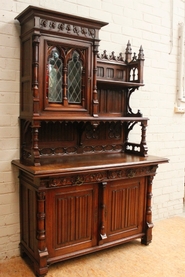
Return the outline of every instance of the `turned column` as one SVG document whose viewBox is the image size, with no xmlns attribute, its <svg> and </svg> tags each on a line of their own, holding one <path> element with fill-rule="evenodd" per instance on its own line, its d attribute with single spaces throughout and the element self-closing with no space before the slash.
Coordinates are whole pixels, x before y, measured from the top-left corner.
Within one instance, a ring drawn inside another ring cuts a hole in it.
<svg viewBox="0 0 185 277">
<path fill-rule="evenodd" d="M 100 236 L 101 240 L 100 240 L 99 244 L 102 244 L 102 240 L 107 239 L 106 228 L 107 214 L 106 199 L 107 189 L 106 191 L 107 182 L 103 182 L 101 183 L 102 197 L 100 206 L 101 208 L 100 215 L 101 221 L 100 232 Z"/>
<path fill-rule="evenodd" d="M 46 245 L 46 239 L 45 232 L 46 234 L 45 227 L 45 220 L 46 216 L 45 211 L 45 192 L 41 191 L 37 192 L 37 229 L 36 234 L 37 232 L 38 248 L 38 254 L 39 258 L 38 263 L 34 263 L 35 271 L 40 275 L 38 276 L 46 274 L 48 272 L 47 261 L 48 253 Z"/>
<path fill-rule="evenodd" d="M 93 46 L 93 67 L 94 65 L 93 70 L 93 115 L 94 117 L 98 117 L 98 106 L 99 104 L 97 90 L 97 82 L 96 78 L 97 74 L 97 59 L 98 47 L 99 45 L 96 41 Z"/>
<path fill-rule="evenodd" d="M 152 221 L 152 195 L 153 197 L 152 190 L 152 184 L 155 173 L 154 175 L 148 176 L 147 179 L 147 190 L 146 207 L 146 218 L 145 222 L 146 222 L 144 233 L 146 234 L 142 237 L 141 242 L 143 244 L 148 245 L 152 240 L 152 229 L 154 226 L 153 222 Z M 156 172 L 157 166 L 157 164 L 152 170 Z"/>
<path fill-rule="evenodd" d="M 148 148 L 146 142 L 146 134 L 147 120 L 145 121 L 141 121 L 141 128 L 142 126 L 141 131 L 141 153 L 143 156 L 147 156 Z"/>
<path fill-rule="evenodd" d="M 32 38 L 32 46 L 33 44 L 32 51 L 32 86 L 33 104 L 33 115 L 35 116 L 39 116 L 39 51 L 40 35 L 36 34 L 36 35 L 34 34 Z"/>
</svg>

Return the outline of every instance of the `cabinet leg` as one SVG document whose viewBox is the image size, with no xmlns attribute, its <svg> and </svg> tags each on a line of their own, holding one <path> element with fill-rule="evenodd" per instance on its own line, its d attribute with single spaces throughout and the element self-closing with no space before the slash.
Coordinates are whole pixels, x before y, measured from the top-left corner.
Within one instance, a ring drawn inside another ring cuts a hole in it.
<svg viewBox="0 0 185 277">
<path fill-rule="evenodd" d="M 26 256 L 26 254 L 22 246 L 21 245 L 20 243 L 19 247 L 20 245 L 20 255 L 22 259 L 23 257 L 23 260 Z"/>
<path fill-rule="evenodd" d="M 146 229 L 146 233 L 145 234 L 141 239 L 141 244 L 149 245 L 152 241 L 152 228 L 154 227 L 153 223 L 147 223 Z"/>
<path fill-rule="evenodd" d="M 146 237 L 143 237 L 141 240 L 141 244 L 148 245 L 151 243 L 151 240 L 147 240 Z"/>
<path fill-rule="evenodd" d="M 44 277 L 48 272 L 48 266 L 40 268 L 38 264 L 36 263 L 34 263 L 34 272 L 37 277 Z"/>
<path fill-rule="evenodd" d="M 35 275 L 35 276 L 39 277 L 43 277 L 48 273 L 48 269 L 47 260 L 48 253 L 47 251 L 43 252 L 45 251 L 39 253 L 40 257 L 39 259 L 31 255 L 30 254 L 28 250 L 20 243 L 20 254 L 23 259 L 27 265 L 28 265 Z M 35 260 L 37 259 L 37 261 Z"/>
</svg>

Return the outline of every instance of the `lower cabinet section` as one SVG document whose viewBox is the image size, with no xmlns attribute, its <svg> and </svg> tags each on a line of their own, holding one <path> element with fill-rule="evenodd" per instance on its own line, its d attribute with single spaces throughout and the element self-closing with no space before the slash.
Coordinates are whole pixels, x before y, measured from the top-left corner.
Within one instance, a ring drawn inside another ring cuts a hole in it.
<svg viewBox="0 0 185 277">
<path fill-rule="evenodd" d="M 22 255 L 25 253 L 32 259 L 34 271 L 37 276 L 44 276 L 48 271 L 48 266 L 53 263 L 96 251 L 126 242 L 140 237 L 143 244 L 149 244 L 152 238 L 151 203 L 152 191 L 152 182 L 157 166 L 152 166 L 154 165 L 141 168 L 136 168 L 134 176 L 130 176 L 126 170 L 116 171 L 116 175 L 111 175 L 109 171 L 100 174 L 97 172 L 89 175 L 87 172 L 81 176 L 75 175 L 55 176 L 55 178 L 48 176 L 44 176 L 37 177 L 24 170 L 20 170 L 20 198 L 21 220 L 21 251 Z"/>
</svg>

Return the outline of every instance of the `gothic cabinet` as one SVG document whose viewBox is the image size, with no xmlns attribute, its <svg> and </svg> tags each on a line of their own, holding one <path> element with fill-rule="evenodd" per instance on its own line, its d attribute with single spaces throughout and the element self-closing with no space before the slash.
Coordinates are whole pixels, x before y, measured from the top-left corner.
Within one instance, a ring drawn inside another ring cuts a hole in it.
<svg viewBox="0 0 185 277">
<path fill-rule="evenodd" d="M 33 263 L 33 270 L 37 276 L 44 276 L 47 272 L 50 264 L 117 245 L 140 237 L 143 244 L 150 244 L 152 237 L 152 216 L 151 211 L 152 181 L 159 163 L 167 162 L 167 159 L 147 155 L 146 134 L 147 118 L 143 117 L 139 110 L 135 114 L 131 108 L 129 102 L 132 93 L 143 85 L 143 72 L 144 56 L 142 47 L 138 50 L 138 55 L 132 53 L 130 42 L 127 44 L 125 53 L 117 56 L 112 52 L 109 56 L 105 50 L 101 55 L 98 51 L 99 41 L 99 32 L 107 23 L 30 6 L 16 17 L 21 26 L 21 62 L 20 85 L 20 160 L 14 160 L 13 164 L 19 168 L 20 190 L 20 214 L 21 230 L 20 247 L 22 255 L 27 254 Z M 130 141 L 129 137 L 135 125 L 139 125 L 141 130 L 140 141 Z"/>
</svg>

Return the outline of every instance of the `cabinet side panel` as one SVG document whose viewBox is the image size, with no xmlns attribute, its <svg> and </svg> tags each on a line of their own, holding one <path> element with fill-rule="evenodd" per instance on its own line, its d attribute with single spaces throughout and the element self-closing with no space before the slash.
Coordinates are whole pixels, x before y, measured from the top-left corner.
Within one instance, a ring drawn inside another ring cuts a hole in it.
<svg viewBox="0 0 185 277">
<path fill-rule="evenodd" d="M 21 241 L 26 248 L 30 251 L 34 252 L 36 239 L 36 214 L 35 191 L 29 188 L 25 183 L 26 182 L 21 182 L 20 193 L 20 202 L 21 226 Z"/>
<path fill-rule="evenodd" d="M 120 89 L 110 88 L 100 88 L 102 87 L 98 88 L 98 92 L 99 108 L 99 113 L 102 117 L 104 115 L 121 116 L 125 116 L 126 109 L 125 106 L 125 95 L 124 91 Z"/>
<path fill-rule="evenodd" d="M 21 114 L 26 114 L 30 112 L 32 112 L 32 107 L 31 102 L 32 104 L 31 85 L 31 75 L 32 77 L 31 70 L 31 61 L 32 55 L 30 54 L 31 52 L 31 43 L 32 43 L 30 38 L 27 38 L 26 40 L 22 42 L 21 55 L 22 55 L 21 72 L 21 110 L 20 108 Z"/>
</svg>

